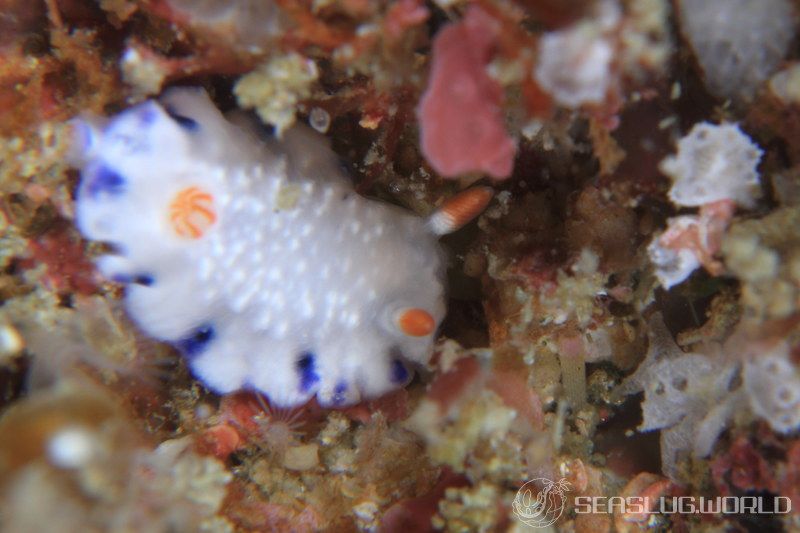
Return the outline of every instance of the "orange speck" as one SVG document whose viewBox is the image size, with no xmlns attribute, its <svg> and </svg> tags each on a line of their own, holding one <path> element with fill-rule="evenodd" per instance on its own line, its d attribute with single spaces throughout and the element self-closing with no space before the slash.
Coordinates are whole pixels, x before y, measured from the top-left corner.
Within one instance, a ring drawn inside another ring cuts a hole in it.
<svg viewBox="0 0 800 533">
<path fill-rule="evenodd" d="M 227 459 L 232 453 L 240 448 L 243 444 L 241 436 L 235 428 L 227 424 L 223 423 L 214 426 L 201 433 L 196 444 L 198 451 L 212 455 L 223 461 Z"/>
<path fill-rule="evenodd" d="M 192 186 L 177 193 L 170 205 L 170 221 L 173 229 L 179 236 L 194 239 L 202 237 L 216 221 L 216 213 L 214 209 L 213 196 L 197 187 Z"/>
<path fill-rule="evenodd" d="M 482 212 L 493 196 L 493 190 L 488 187 L 475 187 L 462 192 L 445 202 L 431 217 L 431 223 L 434 231 L 439 234 L 449 233 L 461 228 Z"/>
<path fill-rule="evenodd" d="M 433 332 L 436 326 L 434 318 L 425 310 L 417 308 L 410 308 L 400 312 L 397 320 L 397 324 L 401 331 L 407 335 L 417 337 L 427 336 Z"/>
</svg>

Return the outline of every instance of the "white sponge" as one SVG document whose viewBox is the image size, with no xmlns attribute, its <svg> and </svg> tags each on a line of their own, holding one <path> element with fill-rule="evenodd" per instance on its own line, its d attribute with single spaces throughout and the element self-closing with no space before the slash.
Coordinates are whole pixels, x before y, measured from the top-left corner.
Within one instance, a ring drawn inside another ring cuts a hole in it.
<svg viewBox="0 0 800 533">
<path fill-rule="evenodd" d="M 674 203 L 681 206 L 698 206 L 722 200 L 732 200 L 744 207 L 753 207 L 760 193 L 758 166 L 763 152 L 737 125 L 724 123 L 719 125 L 703 122 L 695 125 L 689 133 L 679 140 L 677 154 L 666 158 L 661 162 L 660 169 L 673 179 L 673 184 L 669 194 Z"/>
</svg>

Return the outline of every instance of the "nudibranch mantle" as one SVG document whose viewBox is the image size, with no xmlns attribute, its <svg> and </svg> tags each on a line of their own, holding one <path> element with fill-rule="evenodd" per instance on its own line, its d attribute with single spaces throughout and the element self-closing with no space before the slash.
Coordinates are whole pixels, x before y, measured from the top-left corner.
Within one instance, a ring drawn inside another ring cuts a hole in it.
<svg viewBox="0 0 800 533">
<path fill-rule="evenodd" d="M 83 171 L 76 202 L 77 225 L 86 238 L 109 243 L 113 253 L 98 257 L 98 269 L 109 279 L 127 284 L 126 307 L 131 317 L 149 336 L 174 344 L 184 353 L 195 376 L 218 394 L 247 388 L 264 393 L 279 406 L 299 405 L 315 396 L 323 406 L 342 406 L 382 394 L 408 383 L 414 365 L 428 362 L 436 331 L 445 313 L 444 260 L 437 236 L 453 230 L 482 210 L 491 196 L 487 191 L 466 192 L 425 220 L 401 209 L 356 195 L 334 154 L 318 134 L 298 128 L 285 132 L 283 139 L 262 140 L 248 128 L 227 121 L 202 90 L 182 88 L 169 91 L 158 101 L 145 101 L 109 119 L 90 117 L 75 120 L 75 164 Z"/>
</svg>

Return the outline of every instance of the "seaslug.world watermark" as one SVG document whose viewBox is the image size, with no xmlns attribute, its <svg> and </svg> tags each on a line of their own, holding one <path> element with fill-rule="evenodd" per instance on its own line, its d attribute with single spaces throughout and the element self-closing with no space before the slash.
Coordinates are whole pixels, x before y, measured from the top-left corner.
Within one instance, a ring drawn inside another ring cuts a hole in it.
<svg viewBox="0 0 800 533">
<path fill-rule="evenodd" d="M 537 478 L 529 481 L 520 488 L 512 504 L 512 510 L 515 516 L 525 525 L 536 528 L 548 527 L 556 522 L 563 513 L 566 501 L 566 494 L 570 489 L 570 484 L 563 478 L 556 482 L 543 478 Z"/>
<path fill-rule="evenodd" d="M 643 518 L 654 514 L 669 515 L 675 514 L 688 515 L 726 515 L 741 514 L 760 515 L 789 514 L 792 509 L 792 500 L 785 496 L 728 496 L 706 497 L 683 496 L 650 498 L 646 496 L 613 497 L 581 495 L 573 498 L 572 512 L 576 514 L 619 514 Z M 541 477 L 528 482 L 520 488 L 512 505 L 512 511 L 521 523 L 534 528 L 546 527 L 555 523 L 565 511 L 566 494 L 570 489 L 569 483 L 564 479 L 555 482 Z"/>
<path fill-rule="evenodd" d="M 607 514 L 611 513 L 634 514 L 776 514 L 786 514 L 791 512 L 791 499 L 784 496 L 739 496 L 697 497 L 691 496 L 648 498 L 650 497 L 609 497 L 577 496 L 574 501 L 574 510 L 576 514 Z"/>
</svg>

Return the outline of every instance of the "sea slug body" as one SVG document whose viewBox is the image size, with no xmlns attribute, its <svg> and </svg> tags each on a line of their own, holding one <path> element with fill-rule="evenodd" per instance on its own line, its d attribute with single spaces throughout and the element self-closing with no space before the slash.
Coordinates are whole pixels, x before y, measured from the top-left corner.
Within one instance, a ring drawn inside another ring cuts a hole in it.
<svg viewBox="0 0 800 533">
<path fill-rule="evenodd" d="M 401 209 L 363 198 L 354 192 L 339 163 L 318 134 L 299 128 L 286 131 L 282 140 L 262 140 L 249 130 L 226 120 L 202 90 L 182 88 L 169 91 L 158 101 L 147 101 L 110 118 L 77 118 L 75 163 L 83 173 L 76 200 L 77 225 L 86 238 L 109 243 L 113 253 L 99 257 L 98 268 L 108 279 L 127 284 L 126 308 L 144 333 L 179 347 L 197 378 L 219 394 L 247 388 L 265 393 L 275 405 L 294 406 L 316 397 L 323 406 L 342 406 L 382 394 L 409 382 L 414 365 L 427 363 L 437 329 L 445 313 L 444 260 L 437 236 L 459 227 L 482 210 L 492 195 L 484 188 L 471 189 L 454 198 L 426 220 Z"/>
</svg>

